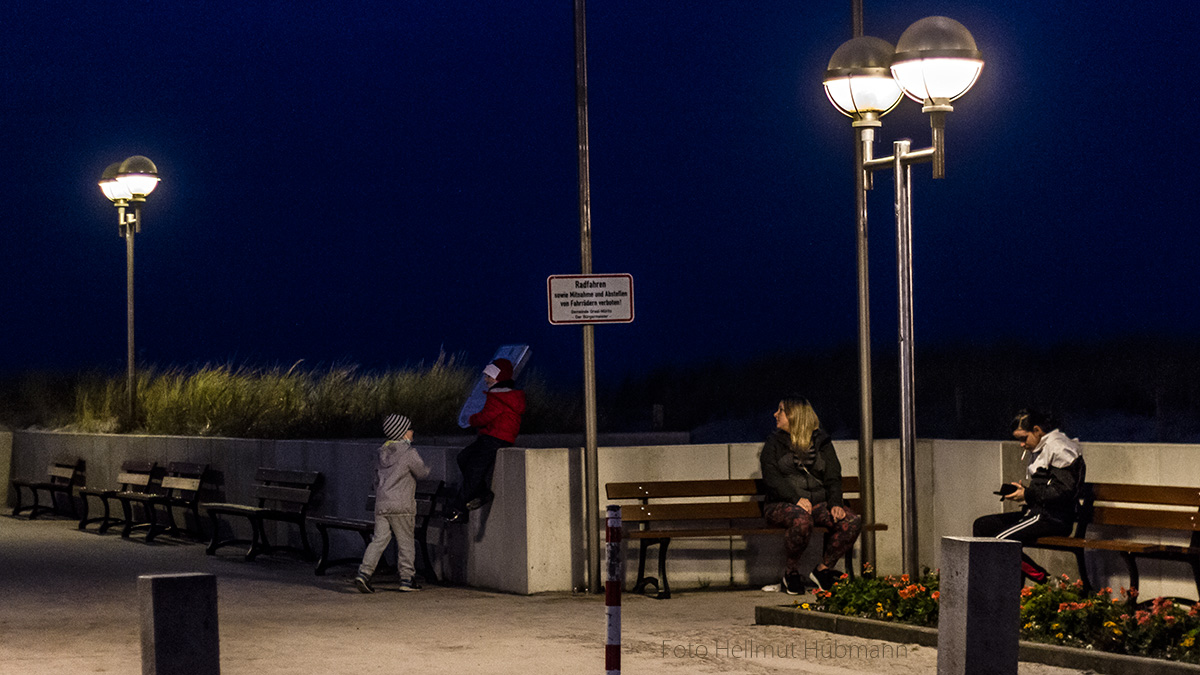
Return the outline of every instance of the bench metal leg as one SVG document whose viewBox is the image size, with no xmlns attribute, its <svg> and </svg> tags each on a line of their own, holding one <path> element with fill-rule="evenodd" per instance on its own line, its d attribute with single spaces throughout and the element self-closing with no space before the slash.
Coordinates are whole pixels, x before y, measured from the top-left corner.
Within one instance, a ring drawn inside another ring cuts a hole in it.
<svg viewBox="0 0 1200 675">
<path fill-rule="evenodd" d="M 160 525 L 159 511 L 157 503 L 151 502 L 146 505 L 149 525 L 145 538 L 146 543 L 152 542 L 157 535 L 164 532 L 171 533 L 175 532 L 177 529 L 171 505 L 166 503 L 162 504 L 166 514 L 167 521 L 165 525 Z"/>
<path fill-rule="evenodd" d="M 658 580 L 653 577 L 647 577 L 645 574 L 645 567 L 648 550 L 648 547 L 658 542 L 658 540 L 650 539 L 642 539 L 640 542 L 638 573 L 633 592 L 639 594 L 643 593 L 646 586 L 650 584 L 654 585 L 656 589 L 659 588 Z"/>
<path fill-rule="evenodd" d="M 250 517 L 252 529 L 252 538 L 251 545 L 245 556 L 246 561 L 252 561 L 261 553 L 270 553 L 272 548 L 266 535 L 262 519 L 254 517 Z"/>
<path fill-rule="evenodd" d="M 101 534 L 106 533 L 109 528 L 120 521 L 119 519 L 111 516 L 109 499 L 103 495 L 95 494 L 92 495 L 101 501 L 103 508 L 103 514 L 100 516 L 89 518 L 89 514 L 90 510 L 88 500 L 88 495 L 81 493 L 80 497 L 82 502 L 81 514 L 78 526 L 78 530 L 85 530 L 87 525 L 91 523 L 100 523 L 97 532 Z"/>
<path fill-rule="evenodd" d="M 659 545 L 659 573 L 662 584 L 656 599 L 669 599 L 671 596 L 666 570 L 666 559 L 669 546 L 671 539 L 661 539 Z"/>
<path fill-rule="evenodd" d="M 1197 590 L 1197 602 L 1200 602 L 1200 560 L 1194 558 L 1190 558 L 1189 563 L 1192 568 Z"/>
<path fill-rule="evenodd" d="M 318 576 L 323 576 L 330 565 L 329 550 L 329 539 L 328 528 L 318 522 L 317 526 L 318 532 L 321 539 L 321 553 L 314 572 Z"/>
<path fill-rule="evenodd" d="M 1090 594 L 1092 590 L 1092 586 L 1086 563 L 1085 552 L 1083 549 L 1076 549 L 1074 553 L 1076 560 L 1080 579 L 1083 583 L 1083 593 Z"/>
<path fill-rule="evenodd" d="M 414 539 L 421 556 L 421 559 L 425 573 L 426 582 L 438 583 L 438 578 L 432 564 L 428 549 L 426 537 L 427 535 L 427 529 L 422 529 L 414 535 Z"/>
</svg>

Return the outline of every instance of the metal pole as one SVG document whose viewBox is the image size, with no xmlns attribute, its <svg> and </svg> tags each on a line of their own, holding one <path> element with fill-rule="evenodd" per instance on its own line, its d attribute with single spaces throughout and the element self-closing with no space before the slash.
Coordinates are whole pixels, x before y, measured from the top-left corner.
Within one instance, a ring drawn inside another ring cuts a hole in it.
<svg viewBox="0 0 1200 675">
<path fill-rule="evenodd" d="M 588 587 L 592 593 L 599 593 L 601 589 L 599 574 L 599 530 L 601 526 L 599 513 L 598 466 L 594 328 L 593 324 L 584 324 L 583 329 L 585 428 L 585 525 L 587 537 L 587 557 Z M 581 269 L 582 274 L 592 274 L 590 198 L 590 172 L 589 168 L 586 59 L 586 0 L 575 0 L 574 7 L 577 120 Z"/>
<path fill-rule="evenodd" d="M 126 410 L 127 414 L 126 429 L 131 430 L 136 427 L 136 387 L 134 303 L 134 235 L 137 230 L 140 219 L 140 207 L 134 205 L 134 218 L 130 222 L 126 222 L 125 207 L 119 207 L 119 217 L 123 234 L 126 240 L 127 266 L 127 400 Z"/>
<path fill-rule="evenodd" d="M 607 621 L 605 670 L 607 675 L 619 675 L 621 668 L 621 597 L 624 580 L 624 573 L 621 541 L 622 535 L 621 506 L 609 504 L 607 508 L 606 549 L 606 572 L 605 593 L 606 617 Z"/>
<path fill-rule="evenodd" d="M 896 215 L 899 300 L 899 354 L 901 414 L 900 444 L 901 476 L 901 527 L 903 572 L 916 579 L 918 568 L 915 483 L 915 424 L 912 284 L 911 219 L 911 193 L 910 140 L 894 141 L 893 163 L 895 183 L 895 209 Z"/>
<path fill-rule="evenodd" d="M 851 16 L 852 38 L 864 36 L 864 25 L 862 0 L 851 0 Z"/>
<path fill-rule="evenodd" d="M 860 505 L 863 522 L 874 523 L 873 420 L 869 294 L 867 191 L 871 184 L 871 177 L 864 167 L 864 162 L 871 157 L 875 129 L 868 127 L 855 128 L 855 174 L 858 292 L 860 392 L 860 428 L 858 448 L 858 472 L 860 483 Z M 876 568 L 875 534 L 872 529 L 861 533 L 862 562 Z"/>
</svg>

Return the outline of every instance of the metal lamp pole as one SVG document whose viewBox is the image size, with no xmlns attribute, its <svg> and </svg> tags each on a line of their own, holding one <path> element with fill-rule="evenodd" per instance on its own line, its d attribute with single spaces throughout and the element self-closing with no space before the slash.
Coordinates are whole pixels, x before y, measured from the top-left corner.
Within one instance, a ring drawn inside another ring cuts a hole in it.
<svg viewBox="0 0 1200 675">
<path fill-rule="evenodd" d="M 146 195 L 153 191 L 159 180 L 157 169 L 150 159 L 136 154 L 122 162 L 109 165 L 102 174 L 99 184 L 105 196 L 111 200 L 118 210 L 119 234 L 126 240 L 127 346 L 126 420 L 125 429 L 135 428 L 137 419 L 136 394 L 137 389 L 134 308 L 134 237 L 141 228 L 141 207 L 145 202 Z"/>
<path fill-rule="evenodd" d="M 859 136 L 856 145 L 856 207 L 859 234 L 860 332 L 865 320 L 865 310 L 861 307 L 866 291 L 865 265 L 866 191 L 870 189 L 872 172 L 891 168 L 895 183 L 894 203 L 897 231 L 901 423 L 900 435 L 901 549 L 903 572 L 915 576 L 918 572 L 915 459 L 915 413 L 912 287 L 911 214 L 911 164 L 933 162 L 933 178 L 944 178 L 944 114 L 953 110 L 950 102 L 970 90 L 984 64 L 972 36 L 960 23 L 945 17 L 928 17 L 913 24 L 903 33 L 894 50 L 886 41 L 862 35 L 843 43 L 831 58 L 823 83 L 832 104 L 852 119 Z M 933 146 L 913 151 L 908 140 L 894 142 L 892 156 L 873 158 L 874 130 L 881 125 L 880 118 L 896 106 L 904 93 L 923 104 L 923 111 L 930 114 Z M 874 490 L 872 468 L 860 452 L 860 481 L 864 498 Z M 863 501 L 864 518 L 873 518 L 873 502 Z M 869 382 L 864 382 L 864 404 L 869 401 Z M 864 539 L 864 560 L 869 549 Z"/>
</svg>

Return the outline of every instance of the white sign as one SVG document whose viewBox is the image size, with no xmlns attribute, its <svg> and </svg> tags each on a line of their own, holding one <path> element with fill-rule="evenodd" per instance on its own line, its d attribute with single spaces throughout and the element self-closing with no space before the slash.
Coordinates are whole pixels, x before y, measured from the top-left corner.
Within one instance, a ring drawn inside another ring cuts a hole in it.
<svg viewBox="0 0 1200 675">
<path fill-rule="evenodd" d="M 556 325 L 598 323 L 628 323 L 634 321 L 633 280 L 631 274 L 603 274 L 599 275 L 557 275 L 548 277 L 547 281 L 549 322 Z"/>
</svg>

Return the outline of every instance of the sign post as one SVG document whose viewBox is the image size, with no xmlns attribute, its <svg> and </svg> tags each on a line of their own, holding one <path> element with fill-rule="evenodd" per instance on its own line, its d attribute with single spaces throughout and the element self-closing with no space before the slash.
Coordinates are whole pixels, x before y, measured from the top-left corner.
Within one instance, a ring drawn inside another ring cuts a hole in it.
<svg viewBox="0 0 1200 675">
<path fill-rule="evenodd" d="M 600 589 L 599 572 L 599 530 L 601 525 L 598 510 L 599 501 L 596 397 L 595 392 L 594 323 L 631 323 L 634 318 L 633 293 L 633 279 L 631 274 L 590 274 L 590 253 L 584 257 L 586 274 L 549 276 L 547 280 L 548 320 L 553 325 L 582 325 L 584 334 L 585 422 L 585 517 L 587 533 L 588 585 L 591 592 L 598 593 Z"/>
</svg>

